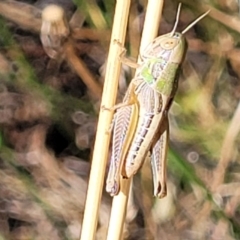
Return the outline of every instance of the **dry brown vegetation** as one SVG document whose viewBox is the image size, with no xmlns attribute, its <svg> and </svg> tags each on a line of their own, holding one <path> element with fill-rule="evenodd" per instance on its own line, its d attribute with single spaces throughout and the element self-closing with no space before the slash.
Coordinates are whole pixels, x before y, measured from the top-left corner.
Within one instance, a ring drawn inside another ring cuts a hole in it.
<svg viewBox="0 0 240 240">
<path fill-rule="evenodd" d="M 24 240 L 29 239 L 78 239 L 83 215 L 92 150 L 96 128 L 97 116 L 102 89 L 105 63 L 108 49 L 115 1 L 77 1 L 79 8 L 70 1 L 30 0 L 19 1 L 1 0 L 0 5 L 0 201 L 0 239 Z M 221 240 L 240 239 L 240 220 L 239 216 L 240 190 L 239 140 L 240 116 L 239 100 L 240 94 L 240 54 L 239 45 L 240 21 L 238 1 L 213 1 L 201 6 L 201 1 L 192 1 L 184 0 L 178 30 L 184 29 L 190 22 L 207 9 L 212 9 L 209 15 L 186 34 L 189 48 L 179 81 L 179 90 L 170 113 L 171 125 L 171 139 L 168 157 L 168 196 L 162 200 L 154 199 L 152 195 L 152 180 L 148 162 L 144 165 L 140 174 L 134 178 L 133 198 L 129 207 L 124 233 L 126 239 L 182 239 L 197 240 L 208 239 Z M 61 44 L 53 49 L 57 54 L 52 58 L 52 49 L 41 44 L 40 37 L 42 9 L 50 3 L 57 3 L 64 8 L 66 16 L 66 25 L 69 30 L 61 39 Z M 133 1 L 130 14 L 127 41 L 132 56 L 137 58 L 137 48 L 143 23 L 146 1 Z M 111 205 L 111 197 L 104 192 L 100 210 L 97 239 L 105 239 Z M 178 2 L 174 1 L 165 1 L 163 16 L 160 26 L 159 35 L 168 32 L 172 29 Z M 119 100 L 126 89 L 126 76 L 131 74 L 127 68 L 122 74 L 119 85 Z"/>
</svg>

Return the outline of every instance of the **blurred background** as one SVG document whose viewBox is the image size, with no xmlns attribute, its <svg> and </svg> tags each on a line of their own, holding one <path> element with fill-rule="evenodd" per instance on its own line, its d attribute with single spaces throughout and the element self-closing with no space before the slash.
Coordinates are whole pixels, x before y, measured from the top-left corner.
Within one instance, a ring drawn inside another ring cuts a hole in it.
<svg viewBox="0 0 240 240">
<path fill-rule="evenodd" d="M 0 240 L 52 239 L 57 240 L 78 239 L 80 233 L 92 153 L 107 57 L 115 6 L 115 0 L 74 0 L 0 0 L 0 209 Z M 134 178 L 133 190 L 131 194 L 123 238 L 130 240 L 171 239 L 201 240 L 205 239 L 222 240 L 240 239 L 240 173 L 239 150 L 240 108 L 239 104 L 240 90 L 240 12 L 240 6 L 238 0 L 198 1 L 183 0 L 181 13 L 177 31 L 181 32 L 186 26 L 204 12 L 211 8 L 211 13 L 186 33 L 188 49 L 179 80 L 179 89 L 170 112 L 170 144 L 168 156 L 168 196 L 161 200 L 153 198 L 152 179 L 149 161 L 147 160 L 141 170 Z M 147 2 L 146 0 L 133 1 L 130 9 L 126 46 L 129 57 L 136 60 Z M 111 207 L 111 198 L 104 189 L 100 212 L 96 239 L 105 239 Z M 172 31 L 179 1 L 169 0 L 164 3 L 163 15 L 159 30 L 159 35 Z M 133 74 L 133 70 L 123 66 L 119 83 L 119 93 L 117 101 L 121 101 Z M 59 7 L 42 19 L 42 11 L 50 4 L 57 4 Z"/>
</svg>

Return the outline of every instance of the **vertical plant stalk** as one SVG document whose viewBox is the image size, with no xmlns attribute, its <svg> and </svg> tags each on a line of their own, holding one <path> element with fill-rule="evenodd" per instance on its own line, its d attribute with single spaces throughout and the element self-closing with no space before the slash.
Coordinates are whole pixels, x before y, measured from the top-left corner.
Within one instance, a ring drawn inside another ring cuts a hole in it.
<svg viewBox="0 0 240 240">
<path fill-rule="evenodd" d="M 98 219 L 98 215 L 104 181 L 105 169 L 106 169 L 109 147 L 110 138 L 109 127 L 111 123 L 113 113 L 102 108 L 101 108 L 99 116 L 98 125 L 93 154 L 92 163 L 89 182 L 84 215 L 82 226 L 81 240 L 95 240 L 96 230 Z M 119 60 L 120 51 L 119 46 L 113 42 L 116 39 L 123 43 L 125 42 L 126 30 L 129 10 L 130 4 L 130 0 L 123 1 L 117 1 L 116 4 L 114 20 L 107 65 L 106 74 L 101 105 L 110 109 L 115 103 L 118 85 L 118 80 L 120 73 L 121 64 Z"/>
<path fill-rule="evenodd" d="M 132 182 L 132 178 L 126 179 L 121 178 L 120 183 L 121 188 L 119 193 L 118 194 L 118 195 L 113 197 L 111 213 L 108 230 L 107 240 L 120 240 L 124 238 L 122 238 L 123 228 L 124 224 L 126 215 L 129 192 L 130 186 Z"/>
<path fill-rule="evenodd" d="M 121 188 L 119 194 L 113 198 L 112 208 L 111 213 L 109 225 L 108 232 L 107 240 L 118 240 L 122 239 L 122 235 L 123 227 L 125 219 L 129 192 L 130 185 L 132 181 L 132 178 L 128 179 L 121 179 L 120 184 Z M 140 53 L 157 35 L 159 26 L 161 18 L 163 3 L 165 2 L 162 0 L 149 0 L 146 13 L 144 26 L 142 36 L 140 47 Z"/>
<path fill-rule="evenodd" d="M 143 30 L 140 47 L 140 52 L 142 52 L 145 47 L 157 36 L 159 27 L 161 21 L 162 11 L 164 0 L 149 0 L 148 3 L 147 8 L 144 25 Z"/>
</svg>

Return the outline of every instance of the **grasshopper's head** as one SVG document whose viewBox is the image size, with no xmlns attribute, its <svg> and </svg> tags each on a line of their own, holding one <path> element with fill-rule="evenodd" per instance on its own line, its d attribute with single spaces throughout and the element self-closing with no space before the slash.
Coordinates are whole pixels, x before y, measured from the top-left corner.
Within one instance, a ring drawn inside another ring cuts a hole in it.
<svg viewBox="0 0 240 240">
<path fill-rule="evenodd" d="M 175 32 L 174 33 L 170 33 L 157 37 L 151 44 L 152 52 L 150 53 L 151 57 L 157 58 L 161 58 L 168 62 L 179 64 L 182 62 L 186 49 L 187 46 L 185 38 L 182 33 Z M 146 51 L 147 54 L 149 54 L 149 51 Z"/>
<path fill-rule="evenodd" d="M 176 31 L 179 19 L 181 6 L 181 2 L 178 7 L 177 15 L 176 17 L 176 21 L 172 31 L 171 32 L 156 38 L 147 46 L 142 55 L 142 59 L 144 60 L 152 58 L 158 58 L 163 60 L 163 64 L 165 65 L 168 63 L 174 63 L 178 65 L 182 62 L 187 48 L 186 40 L 184 36 L 185 33 L 199 21 L 206 16 L 209 12 L 209 11 L 205 13 L 198 18 L 185 28 L 181 33 L 177 32 Z"/>
<path fill-rule="evenodd" d="M 195 24 L 201 19 L 208 14 L 209 11 L 203 14 L 180 33 L 175 31 L 179 20 L 180 10 L 181 5 L 180 3 L 178 10 L 175 24 L 173 30 L 169 33 L 158 37 L 151 42 L 146 48 L 141 56 L 143 61 L 143 63 L 140 69 L 139 74 L 146 82 L 158 92 L 164 95 L 168 96 L 173 95 L 177 88 L 177 74 L 180 66 L 184 58 L 187 47 L 186 40 L 184 34 Z"/>
</svg>

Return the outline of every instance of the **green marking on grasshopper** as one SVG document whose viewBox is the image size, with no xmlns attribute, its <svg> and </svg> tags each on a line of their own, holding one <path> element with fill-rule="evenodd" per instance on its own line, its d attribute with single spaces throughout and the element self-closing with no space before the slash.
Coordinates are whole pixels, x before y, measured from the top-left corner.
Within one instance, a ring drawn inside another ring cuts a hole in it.
<svg viewBox="0 0 240 240">
<path fill-rule="evenodd" d="M 152 84 L 155 82 L 155 76 L 158 75 L 158 71 L 160 70 L 161 71 L 164 67 L 165 64 L 166 66 L 166 61 L 156 58 L 152 58 L 154 59 L 150 59 L 145 63 L 143 65 L 142 70 L 140 74 L 147 83 L 151 85 Z"/>
</svg>

